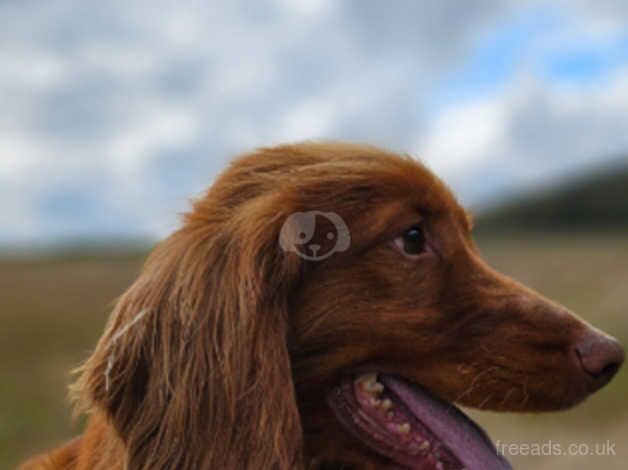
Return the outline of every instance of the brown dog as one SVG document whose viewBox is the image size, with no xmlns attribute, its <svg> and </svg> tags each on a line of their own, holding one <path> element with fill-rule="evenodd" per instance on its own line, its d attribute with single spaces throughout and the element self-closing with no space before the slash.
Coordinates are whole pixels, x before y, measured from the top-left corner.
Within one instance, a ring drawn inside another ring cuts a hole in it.
<svg viewBox="0 0 628 470">
<path fill-rule="evenodd" d="M 496 410 L 551 410 L 571 407 L 608 382 L 623 362 L 623 351 L 615 340 L 585 323 L 571 312 L 484 265 L 471 239 L 471 222 L 446 187 L 421 165 L 410 159 L 367 146 L 310 143 L 264 149 L 236 160 L 186 216 L 182 227 L 154 250 L 138 280 L 120 300 L 105 331 L 74 389 L 81 406 L 92 413 L 86 432 L 70 444 L 31 461 L 24 468 L 79 469 L 260 469 L 325 468 L 500 469 L 509 467 L 496 453 L 483 432 L 449 403 Z"/>
</svg>

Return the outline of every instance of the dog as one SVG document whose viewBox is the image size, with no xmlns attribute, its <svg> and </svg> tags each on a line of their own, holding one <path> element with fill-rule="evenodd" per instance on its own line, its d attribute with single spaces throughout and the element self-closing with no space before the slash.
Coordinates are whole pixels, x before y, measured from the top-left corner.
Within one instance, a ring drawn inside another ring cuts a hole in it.
<svg viewBox="0 0 628 470">
<path fill-rule="evenodd" d="M 472 219 L 441 181 L 416 160 L 369 146 L 340 143 L 303 143 L 262 149 L 236 159 L 184 217 L 182 227 L 154 249 L 137 280 L 119 300 L 103 334 L 72 388 L 79 410 L 90 414 L 85 433 L 66 445 L 29 461 L 23 468 L 92 470 L 111 469 L 278 469 L 311 468 L 487 470 L 510 468 L 504 458 L 498 455 L 485 433 L 453 404 L 499 411 L 543 411 L 570 408 L 610 381 L 625 356 L 618 342 L 552 301 L 489 268 L 472 242 Z"/>
</svg>

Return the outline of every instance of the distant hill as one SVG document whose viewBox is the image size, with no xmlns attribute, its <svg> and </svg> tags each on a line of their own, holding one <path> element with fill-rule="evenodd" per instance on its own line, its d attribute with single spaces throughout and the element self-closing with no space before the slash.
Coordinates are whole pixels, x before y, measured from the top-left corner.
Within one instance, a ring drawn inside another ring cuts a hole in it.
<svg viewBox="0 0 628 470">
<path fill-rule="evenodd" d="M 556 187 L 540 190 L 516 198 L 500 206 L 477 215 L 476 225 L 478 233 L 513 232 L 564 232 L 568 231 L 591 232 L 610 232 L 625 231 L 628 236 L 628 162 L 624 161 L 604 171 L 569 180 Z"/>
</svg>

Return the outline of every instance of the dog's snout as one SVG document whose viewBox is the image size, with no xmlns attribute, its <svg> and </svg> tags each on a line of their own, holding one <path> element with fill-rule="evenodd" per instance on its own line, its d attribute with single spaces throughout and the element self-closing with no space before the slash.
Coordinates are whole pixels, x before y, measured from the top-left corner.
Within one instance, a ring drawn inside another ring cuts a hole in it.
<svg viewBox="0 0 628 470">
<path fill-rule="evenodd" d="M 583 371 L 593 379 L 593 388 L 597 389 L 603 386 L 610 381 L 619 369 L 624 360 L 624 350 L 617 340 L 614 338 L 598 332 L 591 332 L 579 341 L 574 348 L 578 360 Z"/>
</svg>

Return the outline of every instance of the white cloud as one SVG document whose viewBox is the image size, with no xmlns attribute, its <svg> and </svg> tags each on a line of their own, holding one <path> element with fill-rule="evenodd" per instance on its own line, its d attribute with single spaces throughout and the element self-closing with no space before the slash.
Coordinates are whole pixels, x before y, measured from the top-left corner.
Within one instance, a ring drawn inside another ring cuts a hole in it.
<svg viewBox="0 0 628 470">
<path fill-rule="evenodd" d="M 426 131 L 420 142 L 416 146 L 419 154 L 435 172 L 445 175 L 453 175 L 463 172 L 467 167 L 479 164 L 482 160 L 486 160 L 492 152 L 503 150 L 506 142 L 508 109 L 505 100 L 497 100 L 492 98 L 475 100 L 453 107 L 440 115 Z"/>
<path fill-rule="evenodd" d="M 618 157 L 628 150 L 628 133 L 624 132 L 628 105 L 628 67 L 615 72 L 604 87 L 542 82 L 533 76 L 522 77 L 497 93 L 454 104 L 440 115 L 415 146 L 416 153 L 425 159 L 426 163 L 449 181 L 467 203 L 484 203 L 501 195 L 544 184 L 549 180 L 589 167 L 597 161 L 602 163 Z"/>
<path fill-rule="evenodd" d="M 25 3 L 0 3 L 0 191 L 11 191 L 11 197 L 0 197 L 0 231 L 4 240 L 118 233 L 162 236 L 176 224 L 177 212 L 237 153 L 261 145 L 312 138 L 364 140 L 403 151 L 414 151 L 456 186 L 468 200 L 487 197 L 500 189 L 564 170 L 567 166 L 628 148 L 622 125 L 627 102 L 626 76 L 617 73 L 596 88 L 549 83 L 535 76 L 538 61 L 580 38 L 601 47 L 627 23 L 612 2 L 555 5 L 565 17 L 562 30 L 532 39 L 516 61 L 515 79 L 505 78 L 495 87 L 435 110 L 429 109 L 430 94 L 495 27 L 544 4 L 517 1 L 435 2 L 398 1 L 392 9 L 388 3 L 374 0 L 335 2 L 286 1 L 213 3 L 199 2 L 111 2 L 87 5 L 81 1 L 60 0 L 35 7 Z M 472 183 L 482 173 L 482 190 Z"/>
<path fill-rule="evenodd" d="M 24 135 L 17 131 L 9 129 L 2 129 L 0 132 L 0 177 L 17 179 L 26 178 L 28 170 L 33 170 L 38 162 L 42 161 L 44 153 L 35 144 L 31 142 L 28 135 Z"/>
<path fill-rule="evenodd" d="M 294 109 L 287 113 L 282 122 L 279 126 L 274 141 L 300 141 L 300 140 L 321 138 L 330 134 L 334 127 L 334 121 L 338 111 L 334 104 L 317 97 L 301 103 Z"/>
<path fill-rule="evenodd" d="M 148 165 L 155 152 L 161 149 L 168 150 L 182 148 L 194 141 L 198 133 L 199 118 L 185 109 L 177 109 L 165 105 L 149 107 L 138 114 L 128 128 L 121 129 L 111 142 L 105 153 L 109 161 L 120 175 L 131 175 L 136 176 Z"/>
<path fill-rule="evenodd" d="M 10 49 L 0 49 L 0 87 L 6 88 L 23 87 L 35 88 L 39 91 L 52 88 L 67 79 L 67 68 L 64 59 L 57 54 L 39 50 L 35 50 L 25 47 L 17 47 Z"/>
<path fill-rule="evenodd" d="M 333 6 L 331 0 L 277 0 L 276 2 L 279 7 L 290 11 L 300 16 L 320 16 L 329 13 Z"/>
</svg>

